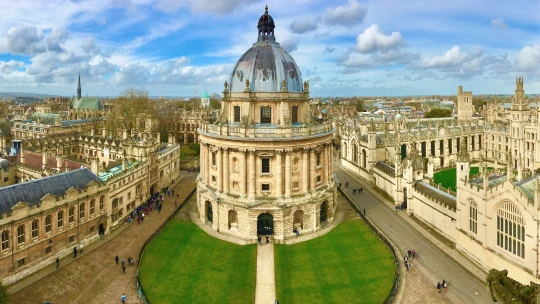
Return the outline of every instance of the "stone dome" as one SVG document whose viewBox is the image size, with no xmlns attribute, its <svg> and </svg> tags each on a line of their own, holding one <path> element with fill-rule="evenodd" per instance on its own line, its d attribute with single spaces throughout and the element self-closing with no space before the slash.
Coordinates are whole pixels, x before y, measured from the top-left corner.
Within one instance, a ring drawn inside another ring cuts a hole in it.
<svg viewBox="0 0 540 304">
<path fill-rule="evenodd" d="M 229 92 L 244 92 L 246 88 L 246 80 L 249 80 L 249 87 L 252 92 L 281 92 L 284 80 L 286 83 L 286 87 L 289 92 L 303 92 L 303 84 L 300 70 L 295 61 L 288 52 L 284 49 L 275 41 L 274 32 L 274 23 L 273 19 L 268 13 L 267 7 L 264 15 L 259 19 L 258 28 L 258 41 L 247 51 L 242 55 L 234 67 L 231 74 L 229 83 L 230 85 Z"/>
<path fill-rule="evenodd" d="M 412 167 L 415 171 L 420 170 L 424 170 L 424 159 L 420 156 L 416 150 L 413 150 L 410 154 L 405 157 L 403 161 L 405 167 Z"/>
</svg>

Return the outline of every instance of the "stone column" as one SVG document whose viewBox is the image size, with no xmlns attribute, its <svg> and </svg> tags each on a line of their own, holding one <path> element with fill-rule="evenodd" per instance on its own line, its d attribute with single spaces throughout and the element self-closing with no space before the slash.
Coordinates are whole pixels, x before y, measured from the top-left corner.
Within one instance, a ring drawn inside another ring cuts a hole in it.
<svg viewBox="0 0 540 304">
<path fill-rule="evenodd" d="M 310 152 L 310 174 L 309 178 L 310 182 L 310 190 L 314 190 L 316 186 L 316 174 L 315 170 L 316 164 L 315 153 L 315 149 L 312 148 Z"/>
<path fill-rule="evenodd" d="M 200 180 L 204 182 L 205 182 L 205 174 L 206 166 L 209 165 L 205 162 L 206 158 L 206 144 L 201 144 L 200 147 L 200 158 L 201 160 L 199 166 L 200 176 Z"/>
<path fill-rule="evenodd" d="M 303 166 L 302 173 L 302 190 L 303 194 L 308 192 L 309 182 L 309 176 L 308 165 L 309 161 L 308 158 L 308 154 L 309 148 L 305 148 L 303 149 L 302 166 Z"/>
<path fill-rule="evenodd" d="M 323 151 L 324 155 L 323 176 L 323 182 L 328 183 L 330 177 L 329 176 L 330 159 L 329 156 L 329 145 L 326 144 L 322 146 L 324 147 Z"/>
<path fill-rule="evenodd" d="M 276 197 L 281 198 L 283 194 L 282 189 L 282 182 L 283 184 L 282 177 L 282 154 L 283 150 L 276 150 Z"/>
<path fill-rule="evenodd" d="M 223 156 L 222 147 L 218 147 L 217 153 L 216 158 L 217 156 L 217 187 L 219 192 L 223 192 L 223 163 L 222 158 Z"/>
<path fill-rule="evenodd" d="M 286 150 L 285 167 L 285 197 L 289 198 L 290 197 L 292 184 L 291 179 L 291 156 L 292 150 Z"/>
<path fill-rule="evenodd" d="M 211 146 L 208 143 L 206 146 L 206 158 L 205 177 L 205 182 L 206 184 L 210 184 L 210 179 L 211 181 L 210 175 L 211 159 L 211 155 L 212 153 L 210 149 Z"/>
<path fill-rule="evenodd" d="M 240 172 L 241 176 L 240 187 L 241 196 L 246 198 L 247 180 L 246 169 L 247 157 L 246 150 L 240 150 L 241 153 L 242 151 L 242 158 L 240 161 Z"/>
<path fill-rule="evenodd" d="M 256 167 L 255 154 L 255 150 L 249 150 L 250 159 L 249 162 L 249 187 L 248 198 L 254 198 L 255 196 L 255 187 L 256 183 L 255 178 Z"/>
<path fill-rule="evenodd" d="M 229 152 L 227 147 L 223 147 L 223 169 L 222 173 L 223 181 L 223 191 L 224 193 L 228 193 L 230 192 L 229 181 L 230 177 L 229 162 Z"/>
</svg>

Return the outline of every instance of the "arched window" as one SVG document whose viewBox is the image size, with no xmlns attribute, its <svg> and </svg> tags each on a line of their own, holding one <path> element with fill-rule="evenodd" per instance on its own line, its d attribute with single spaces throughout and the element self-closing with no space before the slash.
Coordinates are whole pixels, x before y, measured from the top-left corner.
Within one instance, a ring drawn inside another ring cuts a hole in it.
<svg viewBox="0 0 540 304">
<path fill-rule="evenodd" d="M 19 245 L 24 244 L 25 240 L 25 226 L 23 225 L 19 225 L 17 229 L 17 244 Z"/>
<path fill-rule="evenodd" d="M 343 158 L 345 158 L 346 160 L 348 151 L 347 148 L 347 144 L 345 143 L 343 143 Z"/>
<path fill-rule="evenodd" d="M 46 233 L 50 233 L 52 230 L 52 215 L 47 215 L 45 218 L 45 231 Z"/>
<path fill-rule="evenodd" d="M 353 144 L 353 160 L 355 163 L 358 162 L 358 149 L 356 144 Z"/>
<path fill-rule="evenodd" d="M 240 106 L 234 106 L 234 122 L 240 122 L 241 113 L 240 108 Z"/>
<path fill-rule="evenodd" d="M 497 210 L 497 245 L 509 252 L 522 258 L 525 258 L 525 225 L 524 220 L 518 208 L 511 202 L 503 202 Z"/>
<path fill-rule="evenodd" d="M 105 197 L 103 194 L 100 198 L 99 209 L 101 211 L 105 210 L 104 209 L 104 205 Z"/>
<path fill-rule="evenodd" d="M 470 231 L 475 234 L 477 234 L 477 220 L 478 222 L 477 213 L 477 205 L 473 200 L 469 201 L 470 205 Z"/>
<path fill-rule="evenodd" d="M 57 228 L 62 229 L 63 227 L 63 216 L 64 212 L 65 211 L 61 210 L 57 213 Z"/>
<path fill-rule="evenodd" d="M 90 202 L 90 216 L 94 216 L 95 212 L 95 199 L 92 199 Z"/>
<path fill-rule="evenodd" d="M 81 203 L 79 206 L 79 219 L 84 219 L 85 217 L 85 203 Z"/>
<path fill-rule="evenodd" d="M 291 122 L 293 123 L 297 123 L 298 121 L 298 106 L 294 106 L 292 107 L 291 116 Z"/>
<path fill-rule="evenodd" d="M 113 210 L 118 208 L 118 198 L 115 198 L 112 203 L 112 208 Z"/>
<path fill-rule="evenodd" d="M 234 172 L 238 172 L 239 170 L 239 163 L 237 158 L 235 157 L 233 157 L 232 162 L 232 171 Z"/>
<path fill-rule="evenodd" d="M 9 243 L 9 230 L 5 230 L 2 232 L 1 241 L 1 250 L 3 251 L 9 249 L 10 244 Z"/>
<path fill-rule="evenodd" d="M 366 151 L 364 150 L 362 150 L 362 165 L 365 169 L 367 166 L 367 158 Z"/>
<path fill-rule="evenodd" d="M 38 238 L 39 234 L 39 221 L 36 219 L 35 218 L 32 222 L 31 227 L 31 234 L 32 238 Z"/>
<path fill-rule="evenodd" d="M 69 207 L 68 214 L 68 223 L 70 223 L 70 224 L 74 222 L 74 216 L 75 210 L 74 206 L 70 208 Z"/>
<path fill-rule="evenodd" d="M 271 107 L 260 107 L 260 123 L 263 124 L 270 124 L 272 123 L 271 114 Z"/>
</svg>

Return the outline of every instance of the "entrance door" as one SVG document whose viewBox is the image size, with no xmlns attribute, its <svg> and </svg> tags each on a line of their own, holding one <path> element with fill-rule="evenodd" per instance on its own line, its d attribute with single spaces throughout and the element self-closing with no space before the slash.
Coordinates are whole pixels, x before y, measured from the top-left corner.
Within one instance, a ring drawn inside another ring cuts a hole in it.
<svg viewBox="0 0 540 304">
<path fill-rule="evenodd" d="M 320 223 L 321 223 L 327 220 L 327 203 L 325 202 L 321 204 L 320 211 Z"/>
<path fill-rule="evenodd" d="M 257 234 L 260 235 L 273 235 L 274 233 L 273 228 L 273 217 L 271 214 L 267 213 L 263 213 L 258 216 L 257 227 Z"/>
</svg>

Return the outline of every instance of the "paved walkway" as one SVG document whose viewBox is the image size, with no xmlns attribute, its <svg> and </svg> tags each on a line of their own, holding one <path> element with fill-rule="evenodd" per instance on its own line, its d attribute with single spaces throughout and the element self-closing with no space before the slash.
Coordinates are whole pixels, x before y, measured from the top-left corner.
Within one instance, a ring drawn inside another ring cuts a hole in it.
<svg viewBox="0 0 540 304">
<path fill-rule="evenodd" d="M 262 246 L 257 245 L 257 270 L 256 281 L 255 304 L 273 304 L 276 299 L 274 263 L 274 243 L 272 242 L 265 244 L 264 237 L 262 241 Z"/>
<path fill-rule="evenodd" d="M 171 197 L 165 197 L 164 206 L 161 213 L 153 210 L 140 225 L 135 222 L 122 228 L 117 238 L 114 234 L 106 235 L 107 241 L 98 241 L 91 245 L 85 247 L 84 254 L 76 258 L 77 263 L 70 263 L 71 257 L 62 260 L 63 267 L 56 271 L 53 266 L 44 269 L 45 273 L 32 274 L 18 283 L 26 287 L 12 295 L 12 302 L 17 304 L 32 303 L 43 303 L 47 301 L 55 303 L 121 303 L 120 298 L 123 292 L 127 295 L 128 303 L 140 303 L 135 286 L 136 266 L 127 267 L 125 275 L 119 265 L 115 265 L 114 258 L 117 255 L 127 260 L 128 255 L 137 258 L 142 246 L 147 239 L 171 214 L 175 199 Z M 195 174 L 187 175 L 183 173 L 183 177 L 173 188 L 179 195 L 178 203 L 180 204 L 191 192 L 195 187 Z"/>
<path fill-rule="evenodd" d="M 350 195 L 356 205 L 360 208 L 366 208 L 368 218 L 386 235 L 397 245 L 396 250 L 404 255 L 408 249 L 414 249 L 418 254 L 415 263 L 419 264 L 418 269 L 430 282 L 434 289 L 438 280 L 446 279 L 449 287 L 446 296 L 453 303 L 492 303 L 485 281 L 486 273 L 470 261 L 460 253 L 448 246 L 443 237 L 438 238 L 418 225 L 403 211 L 395 212 L 394 205 L 372 189 L 368 183 L 355 175 L 343 170 L 336 164 L 335 172 L 340 182 L 344 183 L 349 180 L 350 185 L 347 191 L 352 191 L 353 188 L 364 188 L 363 194 Z"/>
</svg>

